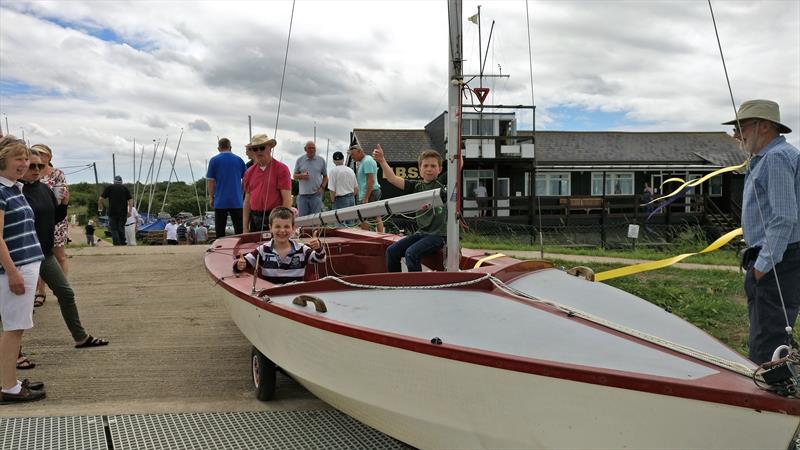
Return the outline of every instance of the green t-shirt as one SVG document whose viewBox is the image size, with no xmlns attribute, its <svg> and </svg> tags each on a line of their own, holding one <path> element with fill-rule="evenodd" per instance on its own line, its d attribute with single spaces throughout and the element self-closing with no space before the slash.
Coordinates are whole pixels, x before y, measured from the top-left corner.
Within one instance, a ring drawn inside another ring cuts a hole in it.
<svg viewBox="0 0 800 450">
<path fill-rule="evenodd" d="M 446 209 L 443 207 L 434 207 L 432 211 L 426 209 L 418 210 L 416 213 L 417 218 L 416 220 L 419 227 L 418 233 L 442 236 L 446 236 Z M 446 185 L 442 180 L 444 175 L 428 183 L 423 181 L 409 180 L 405 180 L 404 190 L 404 194 L 411 194 L 441 188 L 446 189 Z"/>
</svg>

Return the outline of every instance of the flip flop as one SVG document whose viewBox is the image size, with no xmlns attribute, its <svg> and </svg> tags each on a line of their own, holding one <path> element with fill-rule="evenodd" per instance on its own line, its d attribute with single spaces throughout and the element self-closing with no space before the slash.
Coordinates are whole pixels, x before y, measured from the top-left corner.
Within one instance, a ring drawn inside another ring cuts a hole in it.
<svg viewBox="0 0 800 450">
<path fill-rule="evenodd" d="M 92 337 L 94 336 L 89 335 L 83 343 L 75 345 L 75 348 L 81 348 L 96 347 L 108 345 L 109 341 L 103 339 L 97 338 Z"/>
<path fill-rule="evenodd" d="M 25 370 L 32 369 L 36 367 L 36 364 L 30 361 L 25 355 L 22 355 L 18 357 L 16 364 L 16 369 L 21 370 Z"/>
<path fill-rule="evenodd" d="M 34 307 L 40 307 L 44 305 L 46 300 L 46 294 L 36 294 L 34 298 Z M 42 298 L 41 299 L 41 300 L 38 299 Z"/>
</svg>

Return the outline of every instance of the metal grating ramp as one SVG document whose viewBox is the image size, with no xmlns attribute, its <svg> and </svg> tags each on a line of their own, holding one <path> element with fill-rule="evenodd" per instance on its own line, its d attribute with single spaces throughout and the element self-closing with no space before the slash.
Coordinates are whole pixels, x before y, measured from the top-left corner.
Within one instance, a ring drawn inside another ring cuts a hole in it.
<svg viewBox="0 0 800 450">
<path fill-rule="evenodd" d="M 74 416 L 70 417 L 37 417 L 0 419 L 0 449 L 5 450 L 102 450 L 108 449 L 105 437 L 103 420 L 101 416 Z"/>
<path fill-rule="evenodd" d="M 139 449 L 248 449 L 366 449 L 410 449 L 403 444 L 337 411 L 327 410 L 306 411 L 280 411 L 133 415 L 108 416 L 108 425 L 114 450 Z"/>
</svg>

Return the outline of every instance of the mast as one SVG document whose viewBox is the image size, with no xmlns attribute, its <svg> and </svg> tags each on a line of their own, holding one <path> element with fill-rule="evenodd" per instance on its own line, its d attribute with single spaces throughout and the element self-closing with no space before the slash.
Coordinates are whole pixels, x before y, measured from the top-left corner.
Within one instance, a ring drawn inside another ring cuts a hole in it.
<svg viewBox="0 0 800 450">
<path fill-rule="evenodd" d="M 447 186 L 447 236 L 446 271 L 455 272 L 459 270 L 460 256 L 459 227 L 456 216 L 458 202 L 457 189 L 458 171 L 461 142 L 460 143 L 461 91 L 463 83 L 462 70 L 462 9 L 461 0 L 448 0 L 449 38 L 449 61 L 448 82 L 447 166 L 448 173 Z"/>
</svg>

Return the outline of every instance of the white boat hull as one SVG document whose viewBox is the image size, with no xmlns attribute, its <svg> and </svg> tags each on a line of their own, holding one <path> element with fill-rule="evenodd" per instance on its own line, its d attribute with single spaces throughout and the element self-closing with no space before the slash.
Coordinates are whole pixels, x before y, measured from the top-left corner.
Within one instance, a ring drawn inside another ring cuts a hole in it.
<svg viewBox="0 0 800 450">
<path fill-rule="evenodd" d="M 357 419 L 417 448 L 623 448 L 786 449 L 790 442 L 786 429 L 797 429 L 800 417 L 685 398 L 606 386 L 501 369 L 434 356 L 347 336 L 302 323 L 268 311 L 219 289 L 237 326 L 258 349 L 318 397 Z M 382 295 L 380 291 L 369 291 L 370 296 Z"/>
</svg>

